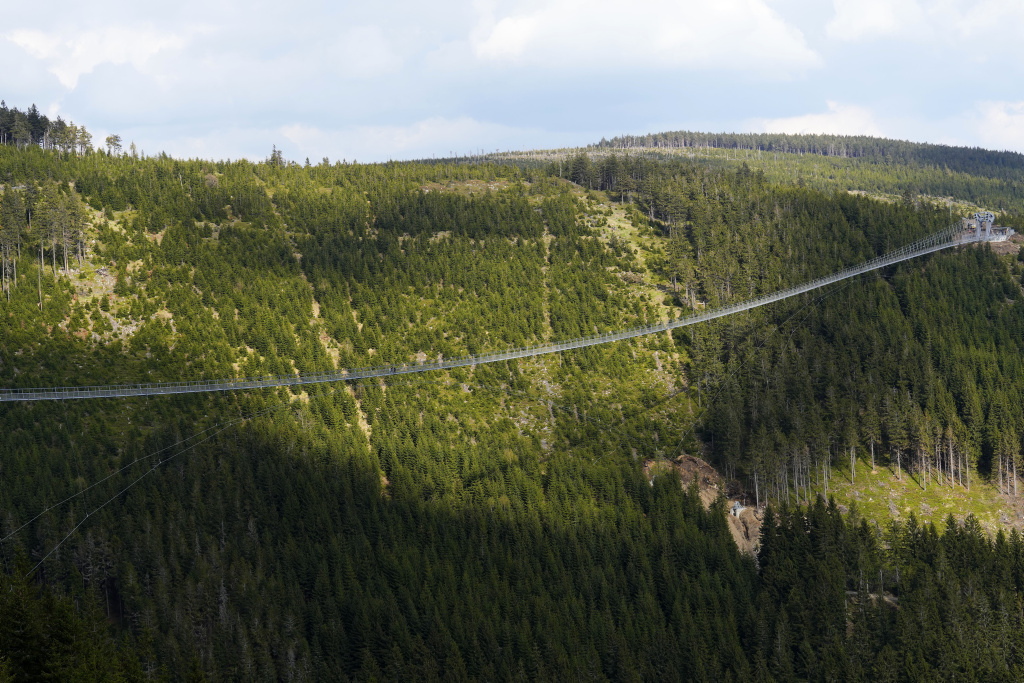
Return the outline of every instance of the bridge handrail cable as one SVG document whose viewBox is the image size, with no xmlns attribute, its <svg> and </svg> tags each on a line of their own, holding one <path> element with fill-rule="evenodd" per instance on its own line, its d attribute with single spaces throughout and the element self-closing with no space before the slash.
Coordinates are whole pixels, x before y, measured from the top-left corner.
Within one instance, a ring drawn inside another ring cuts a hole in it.
<svg viewBox="0 0 1024 683">
<path fill-rule="evenodd" d="M 450 359 L 442 359 L 429 363 L 407 363 L 270 376 L 113 385 L 41 388 L 16 388 L 0 389 L 0 402 L 142 396 L 278 387 L 354 380 L 431 371 L 537 356 L 663 332 L 711 320 L 776 302 L 864 273 L 950 247 L 987 240 L 972 233 L 964 233 L 958 223 L 944 230 L 867 261 L 792 287 L 707 311 L 693 313 L 685 317 L 623 330 L 603 332 L 590 336 Z"/>
</svg>

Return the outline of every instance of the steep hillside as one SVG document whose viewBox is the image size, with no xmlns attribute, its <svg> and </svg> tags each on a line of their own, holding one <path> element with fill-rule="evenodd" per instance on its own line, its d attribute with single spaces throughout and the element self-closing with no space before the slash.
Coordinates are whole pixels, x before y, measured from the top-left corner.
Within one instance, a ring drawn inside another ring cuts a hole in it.
<svg viewBox="0 0 1024 683">
<path fill-rule="evenodd" d="M 174 675 L 189 668 L 220 678 L 440 677 L 562 679 L 585 671 L 595 678 L 749 677 L 764 667 L 810 671 L 802 635 L 816 658 L 846 645 L 811 637 L 812 610 L 799 611 L 783 589 L 770 588 L 733 542 L 720 499 L 708 512 L 670 464 L 682 453 L 704 456 L 731 482 L 729 492 L 792 506 L 842 479 L 850 445 L 863 463 L 873 445 L 879 465 L 937 481 L 948 446 L 975 493 L 1019 459 L 1022 314 L 1017 257 L 967 249 L 926 258 L 819 293 L 693 329 L 519 362 L 479 366 L 412 378 L 241 393 L 0 406 L 4 559 L 29 556 L 33 578 L 61 594 L 81 590 L 94 596 L 115 631 L 133 642 L 144 670 Z M 949 209 L 780 185 L 746 166 L 729 171 L 690 161 L 630 160 L 620 172 L 625 186 L 589 190 L 545 169 L 501 165 L 395 164 L 375 166 L 226 163 L 90 154 L 79 157 L 0 146 L 0 169 L 11 284 L 0 305 L 0 382 L 5 386 L 77 385 L 278 374 L 460 355 L 622 328 L 764 293 L 858 262 L 945 226 Z M 905 557 L 890 558 L 873 528 L 821 508 L 820 521 L 851 544 L 849 562 L 822 575 L 822 591 L 901 595 Z M 878 612 L 857 665 L 872 668 L 896 615 Z M 881 567 L 879 586 L 858 578 L 860 551 Z M 964 543 L 986 544 L 969 521 Z M 842 608 L 828 615 L 830 625 L 846 623 Z M 995 655 L 985 666 L 1010 666 Z"/>
</svg>

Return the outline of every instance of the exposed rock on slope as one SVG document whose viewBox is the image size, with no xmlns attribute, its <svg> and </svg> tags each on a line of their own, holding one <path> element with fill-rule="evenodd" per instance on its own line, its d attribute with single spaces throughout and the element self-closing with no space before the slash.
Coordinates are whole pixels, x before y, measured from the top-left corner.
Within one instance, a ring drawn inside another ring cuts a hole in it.
<svg viewBox="0 0 1024 683">
<path fill-rule="evenodd" d="M 696 478 L 701 501 L 706 510 L 722 493 L 727 496 L 727 517 L 733 538 L 740 550 L 750 554 L 755 554 L 758 546 L 761 523 L 761 514 L 752 507 L 745 507 L 742 498 L 731 498 L 724 481 L 717 471 L 705 461 L 694 456 L 683 454 L 670 463 L 652 460 L 645 462 L 644 471 L 650 481 L 668 466 L 678 471 L 683 486 L 687 487 Z"/>
</svg>

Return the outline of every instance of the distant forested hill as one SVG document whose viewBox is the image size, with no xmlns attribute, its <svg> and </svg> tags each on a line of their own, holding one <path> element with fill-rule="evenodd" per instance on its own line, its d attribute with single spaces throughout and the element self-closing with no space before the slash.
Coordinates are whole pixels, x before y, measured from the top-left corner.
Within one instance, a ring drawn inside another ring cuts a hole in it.
<svg viewBox="0 0 1024 683">
<path fill-rule="evenodd" d="M 7 575 L 0 599 L 0 680 L 67 671 L 83 628 L 105 661 L 81 675 L 245 680 L 520 679 L 798 680 L 977 676 L 1013 680 L 1021 674 L 1021 539 L 1015 532 L 992 538 L 976 519 L 947 521 L 927 514 L 866 518 L 816 499 L 856 454 L 965 499 L 995 485 L 1012 495 L 1020 457 L 1024 264 L 1014 255 L 971 248 L 928 257 L 820 293 L 688 330 L 520 362 L 479 366 L 412 378 L 226 394 L 0 405 L 0 557 Z M 0 385 L 21 387 L 196 379 L 314 371 L 466 354 L 623 328 L 769 292 L 863 260 L 948 225 L 949 210 L 912 197 L 887 201 L 778 180 L 758 166 L 616 154 L 525 168 L 509 164 L 293 164 L 282 160 L 221 162 L 26 145 L 0 145 Z M 737 487 L 754 484 L 774 508 L 757 562 L 737 551 L 725 521 L 724 497 L 708 510 L 671 464 L 681 451 L 709 458 Z"/>
<path fill-rule="evenodd" d="M 626 149 L 639 148 L 713 148 L 857 158 L 900 165 L 910 164 L 932 166 L 992 178 L 1024 179 L 1024 154 L 1010 151 L 995 151 L 978 148 L 919 143 L 875 137 L 813 134 L 749 133 L 705 133 L 685 131 L 674 131 L 646 135 L 617 137 L 597 143 L 596 148 Z"/>
<path fill-rule="evenodd" d="M 861 136 L 763 134 L 714 134 L 680 131 L 637 136 L 624 136 L 602 141 L 587 148 L 595 156 L 644 156 L 650 158 L 670 158 L 678 156 L 701 159 L 708 164 L 730 167 L 746 162 L 752 169 L 763 171 L 771 182 L 790 182 L 826 191 L 839 190 L 860 191 L 897 197 L 924 195 L 1012 214 L 1018 222 L 1024 214 L 1024 154 L 928 144 Z"/>
</svg>

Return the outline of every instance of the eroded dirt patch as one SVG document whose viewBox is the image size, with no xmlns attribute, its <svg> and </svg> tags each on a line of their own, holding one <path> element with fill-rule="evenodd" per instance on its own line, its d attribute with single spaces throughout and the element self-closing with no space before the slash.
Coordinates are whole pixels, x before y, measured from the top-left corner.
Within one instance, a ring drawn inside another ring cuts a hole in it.
<svg viewBox="0 0 1024 683">
<path fill-rule="evenodd" d="M 993 252 L 999 254 L 1009 254 L 1014 255 L 1018 253 L 1024 243 L 1024 235 L 1019 234 L 1015 234 L 1008 241 L 989 243 Z"/>
<path fill-rule="evenodd" d="M 689 487 L 696 478 L 700 499 L 706 510 L 723 492 L 728 496 L 729 492 L 722 477 L 714 468 L 701 458 L 685 454 L 670 462 L 664 461 L 649 460 L 644 463 L 644 471 L 650 482 L 660 473 L 670 468 L 678 471 L 683 488 Z M 762 517 L 761 513 L 752 507 L 745 507 L 742 499 L 727 497 L 726 515 L 731 535 L 741 551 L 754 556 L 759 546 L 759 539 Z"/>
</svg>

